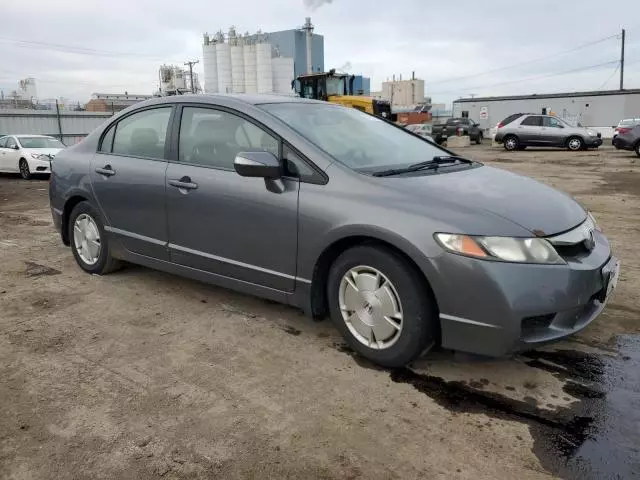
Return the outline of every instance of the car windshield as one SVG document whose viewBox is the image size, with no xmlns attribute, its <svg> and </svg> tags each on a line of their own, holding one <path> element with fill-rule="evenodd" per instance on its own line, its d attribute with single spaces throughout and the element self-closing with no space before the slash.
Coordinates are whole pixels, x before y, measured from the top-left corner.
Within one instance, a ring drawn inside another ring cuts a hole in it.
<svg viewBox="0 0 640 480">
<path fill-rule="evenodd" d="M 338 161 L 354 170 L 371 173 L 392 168 L 402 167 L 429 160 L 446 152 L 432 144 L 384 121 L 355 109 L 320 103 L 274 103 L 259 106 L 277 117 L 308 139 Z"/>
<path fill-rule="evenodd" d="M 58 140 L 53 138 L 43 137 L 18 137 L 19 141 L 23 148 L 39 149 L 48 148 L 65 148 L 64 144 Z"/>
</svg>

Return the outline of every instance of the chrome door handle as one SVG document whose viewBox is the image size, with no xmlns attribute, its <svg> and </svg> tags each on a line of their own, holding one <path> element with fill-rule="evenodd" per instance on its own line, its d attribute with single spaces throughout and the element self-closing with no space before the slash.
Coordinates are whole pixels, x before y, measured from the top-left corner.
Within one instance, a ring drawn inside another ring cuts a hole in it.
<svg viewBox="0 0 640 480">
<path fill-rule="evenodd" d="M 173 186 L 180 189 L 190 190 L 194 190 L 198 188 L 197 184 L 191 181 L 190 177 L 185 176 L 178 180 L 174 179 L 171 179 L 168 181 L 169 185 Z"/>
<path fill-rule="evenodd" d="M 108 176 L 106 177 L 112 176 L 116 174 L 116 171 L 112 169 L 113 168 L 109 165 L 105 165 L 104 167 L 95 169 L 95 172 L 101 175 Z"/>
</svg>

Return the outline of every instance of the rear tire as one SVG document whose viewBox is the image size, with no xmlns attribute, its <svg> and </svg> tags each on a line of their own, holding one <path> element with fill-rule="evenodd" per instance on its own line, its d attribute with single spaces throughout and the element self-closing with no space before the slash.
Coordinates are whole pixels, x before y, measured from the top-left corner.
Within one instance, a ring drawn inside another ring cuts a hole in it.
<svg viewBox="0 0 640 480">
<path fill-rule="evenodd" d="M 21 176 L 24 180 L 30 180 L 32 177 L 32 175 L 29 168 L 28 162 L 23 158 L 22 157 L 19 161 L 19 169 Z"/>
<path fill-rule="evenodd" d="M 566 144 L 567 148 L 572 151 L 579 151 L 584 149 L 585 145 L 583 140 L 579 137 L 571 137 L 567 140 Z"/>
<path fill-rule="evenodd" d="M 637 156 L 640 157 L 640 143 L 639 143 L 635 146 L 634 150 Z"/>
<path fill-rule="evenodd" d="M 121 263 L 111 256 L 108 240 L 103 224 L 97 211 L 90 203 L 84 201 L 77 204 L 73 209 L 69 218 L 68 229 L 68 236 L 75 260 L 82 269 L 88 273 L 102 275 L 107 274 L 121 267 Z"/>
<path fill-rule="evenodd" d="M 514 151 L 519 149 L 520 148 L 520 144 L 519 140 L 516 136 L 512 135 L 508 135 L 510 136 L 505 137 L 503 141 L 503 143 L 505 150 L 510 151 Z"/>
<path fill-rule="evenodd" d="M 370 245 L 355 246 L 342 253 L 331 266 L 327 284 L 327 296 L 332 320 L 350 346 L 360 355 L 384 367 L 402 367 L 434 345 L 438 337 L 439 327 L 434 299 L 423 277 L 397 253 L 386 247 Z"/>
<path fill-rule="evenodd" d="M 483 142 L 483 134 L 481 133 L 479 133 L 477 137 L 475 142 L 477 145 L 481 145 Z"/>
</svg>

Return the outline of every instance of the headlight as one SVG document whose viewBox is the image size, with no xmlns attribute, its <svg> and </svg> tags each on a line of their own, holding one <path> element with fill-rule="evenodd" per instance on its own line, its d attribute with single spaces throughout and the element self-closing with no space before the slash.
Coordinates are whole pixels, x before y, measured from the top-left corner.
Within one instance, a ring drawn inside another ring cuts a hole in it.
<svg viewBox="0 0 640 480">
<path fill-rule="evenodd" d="M 35 159 L 41 159 L 45 157 L 45 155 L 36 153 L 30 153 L 31 157 Z"/>
<path fill-rule="evenodd" d="M 587 221 L 591 223 L 587 225 L 595 230 L 600 231 L 602 231 L 600 227 L 598 225 L 596 220 L 591 212 L 587 212 Z"/>
<path fill-rule="evenodd" d="M 489 260 L 494 260 L 519 263 L 560 264 L 566 263 L 547 240 L 540 238 L 521 238 L 485 236 L 473 236 L 457 234 L 438 233 L 434 237 L 445 249 L 453 253 Z"/>
<path fill-rule="evenodd" d="M 596 132 L 592 130 L 587 130 L 587 133 L 591 136 L 597 136 L 597 132 Z"/>
</svg>

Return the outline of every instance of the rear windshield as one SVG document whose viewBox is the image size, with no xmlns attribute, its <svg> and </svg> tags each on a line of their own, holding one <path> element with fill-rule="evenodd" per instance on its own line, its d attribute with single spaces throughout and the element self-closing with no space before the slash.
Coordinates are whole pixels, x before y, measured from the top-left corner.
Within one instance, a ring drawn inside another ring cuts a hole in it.
<svg viewBox="0 0 640 480">
<path fill-rule="evenodd" d="M 53 138 L 41 137 L 19 137 L 18 139 L 23 148 L 31 148 L 35 149 L 42 148 L 59 148 L 61 149 L 65 147 L 59 140 Z"/>
<path fill-rule="evenodd" d="M 523 115 L 521 114 L 512 114 L 500 122 L 503 126 L 507 125 L 514 121 L 516 119 Z"/>
<path fill-rule="evenodd" d="M 627 120 L 622 120 L 619 124 L 619 126 L 634 126 L 640 124 L 640 119 L 625 119 Z"/>
</svg>

